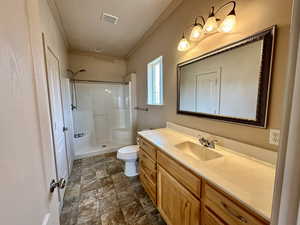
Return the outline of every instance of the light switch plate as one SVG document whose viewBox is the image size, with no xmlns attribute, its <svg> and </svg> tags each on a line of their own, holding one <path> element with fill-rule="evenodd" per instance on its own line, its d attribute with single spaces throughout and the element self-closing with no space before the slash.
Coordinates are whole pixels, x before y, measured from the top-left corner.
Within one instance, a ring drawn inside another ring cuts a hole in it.
<svg viewBox="0 0 300 225">
<path fill-rule="evenodd" d="M 278 129 L 270 129 L 269 140 L 269 142 L 270 144 L 278 146 L 280 141 L 280 130 Z"/>
</svg>

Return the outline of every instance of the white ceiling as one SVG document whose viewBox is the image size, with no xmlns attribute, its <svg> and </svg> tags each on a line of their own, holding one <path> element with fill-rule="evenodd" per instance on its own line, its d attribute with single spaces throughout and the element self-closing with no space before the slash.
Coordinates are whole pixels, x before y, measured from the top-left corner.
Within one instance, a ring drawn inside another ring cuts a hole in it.
<svg viewBox="0 0 300 225">
<path fill-rule="evenodd" d="M 122 57 L 126 55 L 142 37 L 145 32 L 149 29 L 154 22 L 168 6 L 173 0 L 55 0 L 58 9 L 61 16 L 62 23 L 72 50 L 93 51 L 97 48 L 103 50 L 100 54 Z M 102 21 L 102 13 L 104 12 L 119 17 L 119 21 L 116 25 Z"/>
</svg>

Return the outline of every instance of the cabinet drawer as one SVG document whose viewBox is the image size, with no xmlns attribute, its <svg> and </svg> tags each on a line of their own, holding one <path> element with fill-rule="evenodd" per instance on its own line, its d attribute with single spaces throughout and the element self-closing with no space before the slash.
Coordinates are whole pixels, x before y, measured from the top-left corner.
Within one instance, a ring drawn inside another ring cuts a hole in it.
<svg viewBox="0 0 300 225">
<path fill-rule="evenodd" d="M 207 208 L 203 208 L 202 211 L 202 220 L 201 225 L 227 225 L 224 223 L 216 216 L 209 210 Z"/>
<path fill-rule="evenodd" d="M 157 194 L 156 189 L 156 184 L 152 183 L 152 181 L 151 180 L 143 170 L 144 169 L 140 169 L 140 180 L 145 190 L 148 194 L 150 198 L 156 206 L 156 197 L 157 199 L 156 192 Z"/>
<path fill-rule="evenodd" d="M 204 205 L 210 209 L 224 221 L 229 224 L 232 225 L 263 225 L 270 224 L 266 221 L 264 221 L 259 219 L 251 213 L 247 211 L 248 210 L 242 208 L 211 186 L 209 184 L 205 184 L 204 191 Z"/>
<path fill-rule="evenodd" d="M 155 162 L 156 160 L 156 148 L 151 144 L 147 141 L 142 138 L 140 138 L 139 142 L 140 148 L 142 148 Z"/>
<path fill-rule="evenodd" d="M 156 168 L 156 162 L 151 159 L 149 155 L 142 150 L 140 151 L 139 152 L 139 161 L 140 169 L 142 169 L 147 176 L 151 179 L 152 183 L 156 184 L 157 173 Z"/>
<path fill-rule="evenodd" d="M 159 151 L 158 152 L 158 163 L 166 170 L 178 181 L 197 197 L 200 198 L 201 184 L 201 179 L 190 172 L 175 161 L 169 157 Z"/>
</svg>

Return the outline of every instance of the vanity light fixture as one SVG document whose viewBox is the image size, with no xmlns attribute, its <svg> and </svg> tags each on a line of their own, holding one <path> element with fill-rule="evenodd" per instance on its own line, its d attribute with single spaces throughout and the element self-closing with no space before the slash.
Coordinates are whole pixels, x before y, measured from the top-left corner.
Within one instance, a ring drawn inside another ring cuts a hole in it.
<svg viewBox="0 0 300 225">
<path fill-rule="evenodd" d="M 202 25 L 198 24 L 199 25 L 195 25 L 192 30 L 190 37 L 191 42 L 192 41 L 196 41 L 200 39 L 202 35 Z"/>
<path fill-rule="evenodd" d="M 179 43 L 178 46 L 178 51 L 185 51 L 189 49 L 190 48 L 190 44 L 186 38 L 185 37 L 184 33 L 183 32 L 182 38 Z"/>
<path fill-rule="evenodd" d="M 197 16 L 193 25 L 192 26 L 192 31 L 191 31 L 189 40 L 192 41 L 199 41 L 205 34 L 209 34 L 218 32 L 227 33 L 231 32 L 236 24 L 236 15 L 235 11 L 236 3 L 235 1 L 231 1 L 223 5 L 215 11 L 215 7 L 213 6 L 206 21 L 205 20 L 203 16 Z M 185 51 L 189 49 L 190 48 L 190 44 L 188 40 L 185 38 L 184 32 L 182 38 L 180 41 L 178 45 L 178 51 Z M 219 26 L 219 21 L 221 21 L 222 20 L 215 16 L 223 9 L 230 4 L 232 4 L 232 8 L 223 21 L 222 21 Z M 200 18 L 202 19 L 202 23 L 199 23 L 198 20 Z"/>
<path fill-rule="evenodd" d="M 205 21 L 203 17 L 202 16 L 198 17 L 198 15 L 195 19 L 195 20 L 190 36 L 190 40 L 193 41 L 197 41 L 202 37 L 203 33 L 203 27 L 205 23 Z M 204 24 L 202 24 L 198 22 L 198 18 L 201 18 L 203 23 Z"/>
<path fill-rule="evenodd" d="M 214 11 L 214 6 L 213 8 L 212 6 L 211 11 L 207 20 L 204 26 L 204 32 L 207 33 L 212 33 L 216 31 L 218 27 L 217 19 L 216 19 Z"/>
<path fill-rule="evenodd" d="M 220 31 L 223 32 L 231 32 L 236 24 L 236 19 L 235 6 L 235 2 L 232 2 L 234 5 L 233 9 L 231 11 L 226 17 L 221 24 L 219 28 Z"/>
</svg>

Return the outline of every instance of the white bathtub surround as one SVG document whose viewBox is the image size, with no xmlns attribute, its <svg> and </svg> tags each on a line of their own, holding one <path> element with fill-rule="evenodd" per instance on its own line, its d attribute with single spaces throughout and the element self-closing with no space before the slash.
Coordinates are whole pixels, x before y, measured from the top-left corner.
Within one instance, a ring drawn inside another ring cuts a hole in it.
<svg viewBox="0 0 300 225">
<path fill-rule="evenodd" d="M 198 137 L 199 135 L 203 136 L 207 138 L 211 138 L 217 140 L 217 141 L 216 145 L 221 149 L 229 151 L 234 151 L 234 152 L 242 154 L 254 160 L 258 160 L 272 165 L 275 167 L 277 160 L 277 152 L 276 152 L 259 147 L 251 145 L 234 140 L 215 135 L 202 131 L 190 128 L 185 127 L 174 123 L 168 122 L 167 123 L 167 128 L 172 129 L 181 133 L 195 137 Z"/>
<path fill-rule="evenodd" d="M 216 145 L 216 149 L 212 149 L 210 150 L 222 155 L 222 157 L 206 161 L 202 161 L 186 153 L 175 147 L 175 145 L 188 141 L 198 144 L 200 143 L 196 137 L 198 133 L 194 133 L 194 135 L 188 135 L 187 132 L 183 133 L 178 131 L 178 129 L 170 129 L 170 122 L 167 128 L 139 132 L 140 135 L 156 146 L 162 151 L 198 175 L 205 179 L 233 197 L 265 219 L 270 220 L 271 216 L 272 201 L 275 176 L 275 169 L 271 164 L 256 160 L 252 157 L 246 157 L 242 154 Z M 191 129 L 186 129 L 186 131 L 190 132 L 194 131 Z M 176 126 L 171 124 L 172 128 Z"/>
<path fill-rule="evenodd" d="M 74 139 L 75 158 L 77 159 L 115 151 L 121 147 L 132 144 L 133 136 L 134 135 L 132 123 L 129 96 L 129 88 L 128 84 L 114 83 L 107 83 L 95 82 L 91 83 L 83 82 L 76 82 L 77 109 L 73 111 L 74 125 L 74 134 L 82 134 Z"/>
</svg>

